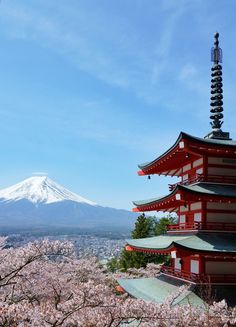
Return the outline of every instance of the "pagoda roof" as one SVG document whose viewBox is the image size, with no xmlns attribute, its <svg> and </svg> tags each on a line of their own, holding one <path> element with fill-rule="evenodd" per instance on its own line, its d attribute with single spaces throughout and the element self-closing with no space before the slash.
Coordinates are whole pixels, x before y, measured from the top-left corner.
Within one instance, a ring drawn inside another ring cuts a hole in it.
<svg viewBox="0 0 236 327">
<path fill-rule="evenodd" d="M 236 253 L 236 239 L 235 234 L 225 233 L 227 234 L 219 233 L 207 233 L 199 233 L 196 235 L 179 235 L 181 236 L 163 235 L 154 237 L 138 239 L 131 239 L 127 240 L 127 244 L 135 251 L 148 252 L 156 252 L 165 253 L 169 252 L 174 249 L 180 247 L 187 249 L 206 252 L 231 253 Z"/>
<path fill-rule="evenodd" d="M 174 176 L 179 176 L 179 169 L 185 164 L 189 162 L 189 158 L 188 154 L 191 154 L 193 160 L 197 159 L 202 155 L 207 153 L 211 155 L 221 155 L 228 156 L 236 153 L 236 141 L 228 139 L 223 139 L 201 138 L 195 137 L 181 131 L 175 143 L 165 152 L 160 156 L 153 160 L 139 165 L 138 166 L 141 170 L 137 173 L 140 175 L 147 175 L 156 173 L 159 174 L 164 174 Z"/>
<path fill-rule="evenodd" d="M 208 194 L 216 196 L 232 197 L 236 197 L 236 185 L 225 184 L 209 183 L 200 182 L 192 185 L 179 185 L 179 189 L 180 189 L 196 193 Z"/>
<path fill-rule="evenodd" d="M 178 293 L 179 287 L 183 286 L 188 284 L 181 281 L 172 279 L 171 281 L 163 276 L 159 276 L 158 278 L 149 278 L 127 279 L 119 279 L 117 280 L 121 287 L 128 293 L 133 297 L 147 301 L 152 301 L 156 303 L 163 303 L 167 297 Z M 172 305 L 172 306 L 179 305 L 189 304 L 190 303 L 194 306 L 204 306 L 204 301 L 193 292 L 194 287 L 190 287 L 189 291 L 183 293 L 176 297 Z"/>
<path fill-rule="evenodd" d="M 219 201 L 219 197 L 221 202 L 227 201 L 236 200 L 236 185 L 228 184 L 220 184 L 214 183 L 200 182 L 193 184 L 189 185 L 185 185 L 177 184 L 176 185 L 172 192 L 165 196 L 138 201 L 133 201 L 133 204 L 138 208 L 134 208 L 133 211 L 147 211 L 160 210 L 170 208 L 174 208 L 188 201 L 199 201 L 205 199 L 212 201 L 216 200 Z"/>
<path fill-rule="evenodd" d="M 174 247 L 174 242 L 177 242 L 185 239 L 189 237 L 189 236 L 184 235 L 186 236 L 180 235 L 181 236 L 164 235 L 160 235 L 160 236 L 144 238 L 136 239 L 130 239 L 126 240 L 127 244 L 129 245 L 136 250 L 141 249 L 146 250 L 144 249 L 155 250 L 163 250 L 164 253 L 165 252 L 170 252 L 168 251 L 164 251 L 165 250 L 169 250 Z"/>
</svg>

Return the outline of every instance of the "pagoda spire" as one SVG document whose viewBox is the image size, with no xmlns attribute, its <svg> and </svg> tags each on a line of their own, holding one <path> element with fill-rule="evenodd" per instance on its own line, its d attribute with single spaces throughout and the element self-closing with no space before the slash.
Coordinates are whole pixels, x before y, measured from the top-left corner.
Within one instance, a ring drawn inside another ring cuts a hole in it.
<svg viewBox="0 0 236 327">
<path fill-rule="evenodd" d="M 211 70 L 211 101 L 210 105 L 211 107 L 210 111 L 211 113 L 210 115 L 212 130 L 205 138 L 229 139 L 229 133 L 226 133 L 221 130 L 221 127 L 223 123 L 223 91 L 222 86 L 223 88 L 222 77 L 222 65 L 219 63 L 222 63 L 222 50 L 219 46 L 219 34 L 217 31 L 214 36 L 215 40 L 214 45 L 211 50 L 211 60 L 213 63 Z"/>
<path fill-rule="evenodd" d="M 223 87 L 222 80 L 222 66 L 218 63 L 222 63 L 222 50 L 219 46 L 219 34 L 217 31 L 214 36 L 215 38 L 214 47 L 212 47 L 211 52 L 211 60 L 213 63 L 213 65 L 211 69 L 212 73 L 211 74 L 212 79 L 211 80 L 211 108 L 210 113 L 211 111 L 210 119 L 212 120 L 211 124 L 213 131 L 221 131 L 221 127 L 223 123 L 222 119 L 223 117 L 223 94 L 222 85 Z"/>
</svg>

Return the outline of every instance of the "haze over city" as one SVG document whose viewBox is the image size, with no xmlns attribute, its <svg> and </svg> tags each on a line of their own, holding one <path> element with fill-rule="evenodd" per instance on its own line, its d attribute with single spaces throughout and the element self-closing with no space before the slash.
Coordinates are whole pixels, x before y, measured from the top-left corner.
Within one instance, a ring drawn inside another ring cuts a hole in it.
<svg viewBox="0 0 236 327">
<path fill-rule="evenodd" d="M 8 187 L 35 174 L 47 175 L 72 191 L 101 205 L 119 208 L 132 209 L 131 201 L 166 194 L 168 180 L 154 177 L 151 181 L 137 176 L 137 164 L 153 159 L 174 143 L 181 129 L 202 138 L 210 129 L 209 120 L 210 84 L 210 52 L 214 31 L 219 31 L 223 57 L 224 107 L 225 122 L 222 129 L 232 132 L 231 137 L 236 138 L 235 93 L 235 18 L 236 3 L 232 0 L 224 1 L 203 0 L 191 1 L 124 1 L 50 1 L 2 0 L 0 6 L 0 40 L 1 44 L 0 61 L 0 100 L 1 160 L 0 165 L 1 177 L 0 188 Z"/>
</svg>

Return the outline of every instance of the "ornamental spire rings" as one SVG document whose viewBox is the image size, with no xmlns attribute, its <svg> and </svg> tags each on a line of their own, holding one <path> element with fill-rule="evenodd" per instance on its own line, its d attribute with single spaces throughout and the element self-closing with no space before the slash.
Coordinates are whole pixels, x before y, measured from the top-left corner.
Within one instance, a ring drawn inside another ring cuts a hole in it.
<svg viewBox="0 0 236 327">
<path fill-rule="evenodd" d="M 211 78 L 212 76 L 211 83 L 211 104 L 210 102 L 211 107 L 210 112 L 211 112 L 210 119 L 212 120 L 211 124 L 213 131 L 221 131 L 221 127 L 223 123 L 222 119 L 223 117 L 223 91 L 222 86 L 223 88 L 222 77 L 222 66 L 219 64 L 222 63 L 222 50 L 219 46 L 219 32 L 215 33 L 215 38 L 214 47 L 212 47 L 211 52 L 211 59 L 213 63 L 213 65 L 211 69 Z"/>
</svg>

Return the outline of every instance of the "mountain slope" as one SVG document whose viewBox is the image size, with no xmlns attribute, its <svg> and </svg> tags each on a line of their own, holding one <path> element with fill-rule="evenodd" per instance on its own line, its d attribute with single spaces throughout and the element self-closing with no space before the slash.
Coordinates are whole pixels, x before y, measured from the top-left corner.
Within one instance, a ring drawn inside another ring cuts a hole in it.
<svg viewBox="0 0 236 327">
<path fill-rule="evenodd" d="M 136 215 L 126 210 L 121 210 L 107 207 L 103 207 L 68 190 L 45 176 L 36 176 L 27 179 L 19 183 L 5 189 L 0 190 L 0 226 L 30 226 L 34 227 L 41 226 L 72 226 L 84 228 L 109 227 L 115 228 L 118 227 L 130 228 L 134 223 L 134 219 Z"/>
<path fill-rule="evenodd" d="M 37 204 L 42 203 L 46 204 L 51 203 L 68 200 L 77 202 L 82 203 L 86 203 L 92 205 L 97 205 L 97 204 L 78 195 L 68 190 L 62 186 L 53 181 L 46 176 L 34 176 L 12 186 L 2 190 L 0 190 L 0 199 L 7 201 L 18 201 L 24 199 L 28 200 L 33 203 Z"/>
</svg>

